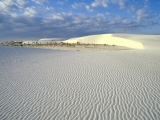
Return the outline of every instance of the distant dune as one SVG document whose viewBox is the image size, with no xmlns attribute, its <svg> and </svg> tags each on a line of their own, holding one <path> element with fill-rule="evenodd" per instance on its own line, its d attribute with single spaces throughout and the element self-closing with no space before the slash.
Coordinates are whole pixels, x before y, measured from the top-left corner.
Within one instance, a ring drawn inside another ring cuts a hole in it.
<svg viewBox="0 0 160 120">
<path fill-rule="evenodd" d="M 72 38 L 64 41 L 65 42 L 71 43 L 75 43 L 79 42 L 82 43 L 86 43 L 103 44 L 114 45 L 123 46 L 131 48 L 139 49 L 156 48 L 158 47 L 157 44 L 158 43 L 160 42 L 160 35 L 145 35 L 129 34 L 102 34 L 100 35 L 93 35 L 81 37 L 76 38 Z M 155 42 L 152 42 L 153 41 Z"/>
<path fill-rule="evenodd" d="M 42 43 L 53 42 L 58 42 L 59 40 L 59 42 L 65 39 L 63 38 L 41 38 L 43 39 L 39 39 L 38 42 L 38 43 Z"/>
</svg>

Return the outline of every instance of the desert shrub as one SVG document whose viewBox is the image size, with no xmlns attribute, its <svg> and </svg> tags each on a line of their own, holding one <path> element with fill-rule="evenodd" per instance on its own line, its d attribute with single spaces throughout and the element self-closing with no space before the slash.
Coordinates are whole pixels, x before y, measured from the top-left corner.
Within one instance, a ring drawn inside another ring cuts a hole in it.
<svg viewBox="0 0 160 120">
<path fill-rule="evenodd" d="M 77 42 L 77 45 L 80 45 L 80 42 Z"/>
<path fill-rule="evenodd" d="M 55 46 L 57 46 L 57 43 L 55 42 L 52 44 Z"/>
</svg>

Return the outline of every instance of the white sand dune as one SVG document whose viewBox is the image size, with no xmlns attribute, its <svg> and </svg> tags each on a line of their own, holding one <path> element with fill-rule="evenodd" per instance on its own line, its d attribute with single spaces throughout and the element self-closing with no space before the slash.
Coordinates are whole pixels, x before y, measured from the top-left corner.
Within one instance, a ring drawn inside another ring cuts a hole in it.
<svg viewBox="0 0 160 120">
<path fill-rule="evenodd" d="M 36 41 L 23 41 L 22 44 L 36 44 L 38 42 Z"/>
<path fill-rule="evenodd" d="M 155 48 L 155 46 L 159 47 L 156 42 L 158 42 L 159 44 L 160 39 L 160 35 L 142 35 L 126 34 L 102 34 L 100 35 L 93 35 L 87 36 L 76 38 L 72 38 L 65 41 L 65 42 L 72 43 L 78 43 L 76 42 L 85 43 L 101 44 L 105 44 L 114 45 L 123 46 L 136 49 L 140 49 Z M 155 42 L 152 42 L 153 41 Z"/>
<path fill-rule="evenodd" d="M 148 35 L 134 34 L 113 34 L 114 37 L 118 37 L 128 39 L 133 41 L 142 43 L 145 50 L 146 49 L 160 49 L 160 35 Z"/>
<path fill-rule="evenodd" d="M 65 38 L 41 38 L 43 39 L 39 39 L 37 42 L 41 44 L 44 44 L 48 42 L 48 43 L 53 42 L 60 42 Z"/>
<path fill-rule="evenodd" d="M 64 39 L 65 38 L 43 38 L 41 39 L 37 40 L 39 41 L 60 41 Z"/>
<path fill-rule="evenodd" d="M 39 49 L 20 47 L 8 47 L 0 46 L 0 116 L 0 120 L 135 120 L 160 120 L 160 53 L 159 49 L 119 51 L 105 51 L 101 52 L 97 51 L 93 52 L 77 51 L 64 51 Z M 143 41 L 139 42 L 143 44 Z"/>
</svg>

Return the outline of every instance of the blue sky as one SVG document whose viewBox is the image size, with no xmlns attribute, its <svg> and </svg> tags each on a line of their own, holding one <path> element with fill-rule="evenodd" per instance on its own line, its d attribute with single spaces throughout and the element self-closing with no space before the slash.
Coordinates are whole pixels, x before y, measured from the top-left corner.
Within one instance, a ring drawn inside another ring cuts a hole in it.
<svg viewBox="0 0 160 120">
<path fill-rule="evenodd" d="M 23 39 L 24 40 L 29 39 L 52 38 L 68 38 L 77 37 L 96 34 L 111 33 L 123 33 L 146 34 L 160 34 L 160 0 L 0 0 L 0 40 L 19 40 Z"/>
</svg>

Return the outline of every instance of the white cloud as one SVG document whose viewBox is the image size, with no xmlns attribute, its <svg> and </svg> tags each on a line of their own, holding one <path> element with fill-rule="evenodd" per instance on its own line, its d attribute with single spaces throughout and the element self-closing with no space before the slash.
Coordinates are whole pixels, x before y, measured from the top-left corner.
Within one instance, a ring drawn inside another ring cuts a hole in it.
<svg viewBox="0 0 160 120">
<path fill-rule="evenodd" d="M 93 8 L 92 10 L 91 7 L 89 5 L 85 5 L 85 8 L 88 10 L 86 11 L 93 12 Z"/>
<path fill-rule="evenodd" d="M 62 12 L 62 15 L 65 16 L 73 16 L 73 13 L 71 12 L 66 12 L 68 13 Z"/>
<path fill-rule="evenodd" d="M 115 0 L 117 1 L 116 4 L 118 4 L 120 7 L 120 9 L 126 8 L 127 4 L 125 0 Z"/>
<path fill-rule="evenodd" d="M 128 10 L 130 12 L 131 11 L 135 11 L 136 7 L 135 9 L 135 6 L 131 5 L 130 6 Z"/>
<path fill-rule="evenodd" d="M 52 7 L 48 7 L 48 6 L 44 8 L 48 11 L 53 11 L 55 9 Z"/>
<path fill-rule="evenodd" d="M 15 3 L 11 0 L 3 0 L 1 1 L 0 2 L 0 11 L 3 12 L 1 11 L 5 12 L 9 12 L 11 5 L 12 7 Z"/>
<path fill-rule="evenodd" d="M 14 17 L 18 17 L 18 14 L 16 13 L 11 13 L 11 16 Z"/>
<path fill-rule="evenodd" d="M 141 9 L 137 10 L 137 21 L 139 21 L 143 19 L 144 18 L 148 18 L 149 16 L 149 15 L 145 9 Z"/>
<path fill-rule="evenodd" d="M 106 12 L 106 15 L 110 15 L 110 13 L 108 12 Z"/>
<path fill-rule="evenodd" d="M 45 2 L 48 2 L 48 0 L 31 0 L 34 2 L 38 4 L 41 4 Z"/>
<path fill-rule="evenodd" d="M 100 13 L 97 14 L 97 19 L 98 21 L 102 21 L 106 19 L 105 18 L 104 14 Z"/>
<path fill-rule="evenodd" d="M 11 13 L 9 12 L 13 9 L 24 9 L 24 8 L 26 4 L 27 3 L 23 0 L 3 0 L 1 1 L 0 2 L 0 12 Z"/>
<path fill-rule="evenodd" d="M 41 13 L 43 16 L 43 13 L 53 12 L 54 9 L 51 7 L 46 6 L 42 5 L 36 5 L 31 7 L 28 1 L 24 0 L 3 0 L 1 1 L 0 2 L 0 13 L 2 13 L 8 15 L 12 15 L 10 16 L 14 17 L 22 15 L 28 16 L 32 17 L 38 14 L 39 13 Z M 37 4 L 40 4 L 44 2 L 47 2 L 47 0 L 31 0 Z"/>
<path fill-rule="evenodd" d="M 17 2 L 19 6 L 23 6 L 27 4 L 26 3 L 25 0 L 17 0 Z"/>
<path fill-rule="evenodd" d="M 27 7 L 24 12 L 23 14 L 26 16 L 34 17 L 37 13 L 34 9 L 35 8 L 31 8 Z"/>
<path fill-rule="evenodd" d="M 72 8 L 76 9 L 81 8 L 86 5 L 83 3 L 74 3 L 73 5 L 72 3 Z"/>
<path fill-rule="evenodd" d="M 63 16 L 59 13 L 54 13 L 52 18 L 55 20 L 64 20 Z"/>
<path fill-rule="evenodd" d="M 61 5 L 64 5 L 64 2 L 58 1 L 57 3 Z"/>
<path fill-rule="evenodd" d="M 97 16 L 100 17 L 104 18 L 104 14 L 100 13 L 98 13 Z"/>
<path fill-rule="evenodd" d="M 82 15 L 77 15 L 79 16 L 72 16 L 73 22 L 74 24 L 78 24 L 82 22 L 82 20 L 85 20 L 86 16 Z"/>
<path fill-rule="evenodd" d="M 124 19 L 123 22 L 125 24 L 129 24 L 131 22 L 127 19 Z"/>
<path fill-rule="evenodd" d="M 71 5 L 73 9 L 85 8 L 87 11 L 92 12 L 93 10 L 90 6 L 84 3 L 75 3 Z"/>
<path fill-rule="evenodd" d="M 104 7 L 108 7 L 109 0 L 94 0 L 94 2 L 90 5 L 93 7 L 103 6 Z"/>
<path fill-rule="evenodd" d="M 120 15 L 116 15 L 115 20 L 117 21 L 122 20 L 122 17 Z"/>
<path fill-rule="evenodd" d="M 127 4 L 127 1 L 125 0 L 94 0 L 94 2 L 90 5 L 93 7 L 100 7 L 98 6 L 108 7 L 109 4 L 118 4 L 120 7 L 120 9 L 125 8 Z"/>
</svg>

